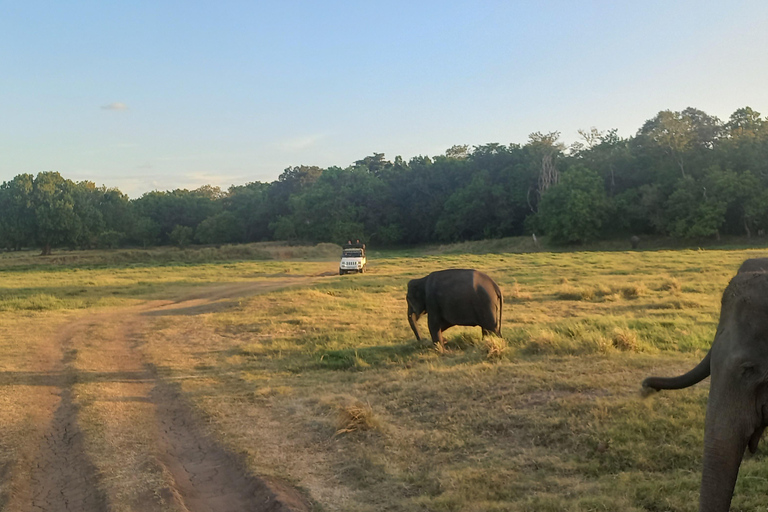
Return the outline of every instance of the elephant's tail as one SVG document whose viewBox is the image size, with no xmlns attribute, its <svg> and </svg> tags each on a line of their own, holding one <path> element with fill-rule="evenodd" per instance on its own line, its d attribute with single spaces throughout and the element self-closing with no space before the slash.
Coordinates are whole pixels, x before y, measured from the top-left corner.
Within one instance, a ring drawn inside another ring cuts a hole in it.
<svg viewBox="0 0 768 512">
<path fill-rule="evenodd" d="M 642 386 L 644 390 L 679 389 L 685 388 L 693 385 L 701 381 L 710 375 L 710 366 L 711 350 L 694 369 L 680 376 L 671 378 L 657 377 L 648 377 L 643 381 Z"/>
<path fill-rule="evenodd" d="M 498 309 L 497 320 L 496 331 L 500 337 L 502 336 L 501 331 L 502 322 L 503 300 L 503 295 L 497 285 L 496 290 L 498 301 Z"/>
</svg>

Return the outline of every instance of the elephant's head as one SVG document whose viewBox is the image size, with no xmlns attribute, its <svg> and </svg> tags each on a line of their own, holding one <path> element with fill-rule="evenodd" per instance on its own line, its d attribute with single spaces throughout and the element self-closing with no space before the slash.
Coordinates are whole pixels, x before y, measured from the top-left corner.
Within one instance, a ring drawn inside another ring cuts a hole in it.
<svg viewBox="0 0 768 512">
<path fill-rule="evenodd" d="M 426 278 L 412 280 L 408 282 L 406 299 L 408 307 L 407 310 L 408 320 L 417 340 L 421 340 L 416 323 L 420 317 L 426 310 Z"/>
<path fill-rule="evenodd" d="M 715 339 L 709 353 L 697 367 L 686 375 L 672 379 L 650 378 L 642 383 L 646 388 L 665 389 L 685 387 L 701 380 L 711 373 L 711 378 L 705 425 L 705 441 L 699 511 L 728 512 L 742 458 L 747 448 L 754 453 L 768 421 L 768 273 L 743 273 L 733 278 L 723 295 L 720 319 Z"/>
</svg>

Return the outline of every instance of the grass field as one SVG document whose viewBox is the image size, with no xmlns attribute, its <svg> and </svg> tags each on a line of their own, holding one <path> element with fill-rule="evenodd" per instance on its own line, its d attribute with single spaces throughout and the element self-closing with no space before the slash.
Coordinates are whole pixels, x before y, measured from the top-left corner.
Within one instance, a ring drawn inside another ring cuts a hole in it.
<svg viewBox="0 0 768 512">
<path fill-rule="evenodd" d="M 471 511 L 692 511 L 697 509 L 707 381 L 691 389 L 640 398 L 640 381 L 650 374 L 669 375 L 687 371 L 704 356 L 715 332 L 721 292 L 744 258 L 767 255 L 760 249 L 605 252 L 478 253 L 466 245 L 456 249 L 373 253 L 368 274 L 339 277 L 329 248 L 251 250 L 249 257 L 211 250 L 206 256 L 122 256 L 116 253 L 63 256 L 53 263 L 22 255 L 6 255 L 0 262 L 0 504 L 24 492 L 25 464 L 52 418 L 56 400 L 46 376 L 55 374 L 62 355 L 53 342 L 63 326 L 104 314 L 73 352 L 71 366 L 79 377 L 72 387 L 86 448 L 114 510 L 131 510 L 149 488 L 166 510 L 178 510 L 160 495 L 169 478 L 155 451 L 147 396 L 152 392 L 146 381 L 127 377 L 148 367 L 179 387 L 217 440 L 244 459 L 252 473 L 282 477 L 307 494 L 318 510 L 361 511 L 400 510 Z M 449 267 L 482 269 L 497 281 L 504 293 L 503 339 L 481 340 L 479 327 L 448 330 L 446 350 L 415 340 L 406 320 L 405 285 L 409 279 Z M 768 466 L 760 452 L 743 464 L 732 508 L 741 511 L 767 510 Z M 127 335 L 116 327 L 123 312 L 151 301 L 176 300 L 204 288 L 212 291 L 187 308 L 146 317 Z M 99 379 L 130 348 L 142 356 L 120 379 Z M 227 287 L 264 282 L 268 294 L 225 294 Z M 133 341 L 117 346 L 118 335 Z"/>
</svg>

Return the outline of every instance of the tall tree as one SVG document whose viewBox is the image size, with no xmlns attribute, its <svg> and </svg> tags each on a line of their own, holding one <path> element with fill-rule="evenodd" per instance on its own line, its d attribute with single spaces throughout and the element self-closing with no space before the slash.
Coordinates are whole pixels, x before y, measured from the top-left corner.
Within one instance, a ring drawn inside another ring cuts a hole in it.
<svg viewBox="0 0 768 512">
<path fill-rule="evenodd" d="M 19 174 L 11 180 L 0 185 L 0 244 L 9 249 L 19 250 L 34 243 L 35 222 L 32 195 L 34 176 L 30 174 Z"/>
<path fill-rule="evenodd" d="M 536 196 L 536 201 L 530 203 L 532 211 L 536 212 L 538 203 L 549 188 L 555 185 L 559 182 L 559 170 L 557 164 L 558 157 L 561 156 L 565 146 L 559 141 L 560 133 L 556 131 L 544 134 L 540 132 L 534 132 L 529 135 L 529 140 L 525 147 L 528 151 L 532 159 L 533 166 L 538 169 L 538 175 L 537 188 L 535 192 Z"/>
<path fill-rule="evenodd" d="M 48 172 L 39 172 L 33 182 L 32 199 L 35 221 L 35 238 L 38 245 L 42 250 L 43 255 L 50 255 L 52 248 L 76 241 L 80 221 L 75 210 L 75 185 L 72 181 L 64 179 L 58 172 Z"/>
<path fill-rule="evenodd" d="M 583 166 L 575 166 L 563 173 L 562 180 L 548 189 L 542 198 L 539 213 L 546 234 L 558 243 L 580 243 L 593 240 L 599 237 L 602 225 L 607 213 L 607 201 L 602 180 L 597 173 Z"/>
</svg>

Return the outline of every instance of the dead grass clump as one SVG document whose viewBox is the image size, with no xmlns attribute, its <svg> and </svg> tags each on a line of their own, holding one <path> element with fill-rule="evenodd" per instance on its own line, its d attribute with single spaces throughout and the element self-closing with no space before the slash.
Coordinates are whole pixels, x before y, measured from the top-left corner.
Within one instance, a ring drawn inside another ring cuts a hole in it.
<svg viewBox="0 0 768 512">
<path fill-rule="evenodd" d="M 579 301 L 584 300 L 588 301 L 594 298 L 594 289 L 575 287 L 565 283 L 556 293 L 556 298 L 560 300 L 570 300 Z"/>
<path fill-rule="evenodd" d="M 622 287 L 620 290 L 625 299 L 634 299 L 642 296 L 647 294 L 648 290 L 646 286 L 642 283 L 635 283 Z"/>
<path fill-rule="evenodd" d="M 507 297 L 514 299 L 521 300 L 530 300 L 533 296 L 529 293 L 521 291 L 518 283 L 515 281 L 512 286 L 511 292 L 506 295 L 508 296 L 504 298 L 506 303 L 509 299 Z"/>
<path fill-rule="evenodd" d="M 629 329 L 617 327 L 613 331 L 611 338 L 612 345 L 618 350 L 635 352 L 639 351 L 639 345 L 636 334 Z"/>
<path fill-rule="evenodd" d="M 555 332 L 549 329 L 543 329 L 530 336 L 525 346 L 524 351 L 528 353 L 538 354 L 553 353 L 557 351 L 556 349 L 561 343 L 561 337 Z"/>
<path fill-rule="evenodd" d="M 611 296 L 616 292 L 612 288 L 603 284 L 598 284 L 594 286 L 594 296 L 602 298 Z"/>
<path fill-rule="evenodd" d="M 659 290 L 662 291 L 667 291 L 673 294 L 678 294 L 682 292 L 682 284 L 680 280 L 676 278 L 672 277 L 672 278 L 667 279 L 660 285 Z"/>
<path fill-rule="evenodd" d="M 502 358 L 508 350 L 508 346 L 504 338 L 496 336 L 487 336 L 482 340 L 481 347 L 487 359 L 492 360 L 498 360 Z"/>
<path fill-rule="evenodd" d="M 377 429 L 381 426 L 381 422 L 372 409 L 369 403 L 356 402 L 354 404 L 339 406 L 336 425 L 337 429 L 335 435 L 360 431 L 365 431 Z"/>
</svg>

